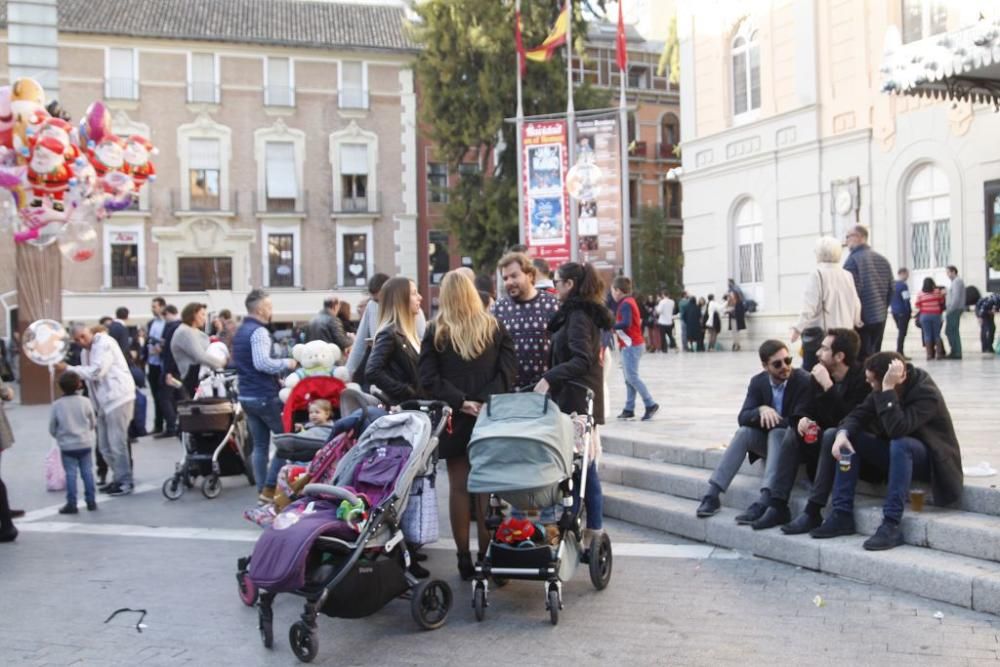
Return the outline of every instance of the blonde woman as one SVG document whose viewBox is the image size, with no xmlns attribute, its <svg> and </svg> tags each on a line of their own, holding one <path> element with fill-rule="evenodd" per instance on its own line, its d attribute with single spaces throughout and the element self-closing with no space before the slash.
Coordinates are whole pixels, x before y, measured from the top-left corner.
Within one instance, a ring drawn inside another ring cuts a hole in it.
<svg viewBox="0 0 1000 667">
<path fill-rule="evenodd" d="M 420 397 L 417 367 L 420 350 L 420 340 L 417 333 L 417 314 L 420 310 L 421 298 L 414 283 L 406 277 L 395 277 L 385 283 L 380 292 L 377 331 L 365 369 L 365 381 L 375 386 L 389 399 L 391 405 Z"/>
<path fill-rule="evenodd" d="M 438 453 L 447 462 L 450 489 L 449 496 L 450 519 L 457 550 L 459 572 L 463 580 L 470 580 L 475 572 L 469 548 L 470 504 L 467 483 L 470 468 L 467 453 L 467 446 L 479 411 L 491 394 L 505 393 L 511 390 L 517 371 L 517 360 L 513 342 L 508 333 L 486 309 L 472 280 L 460 273 L 450 272 L 443 279 L 440 295 L 440 309 L 434 321 L 428 325 L 421 348 L 419 363 L 420 382 L 425 395 L 448 403 L 454 411 L 451 432 L 442 433 Z M 490 541 L 484 523 L 483 498 L 477 498 L 476 516 L 481 547 Z"/>
</svg>

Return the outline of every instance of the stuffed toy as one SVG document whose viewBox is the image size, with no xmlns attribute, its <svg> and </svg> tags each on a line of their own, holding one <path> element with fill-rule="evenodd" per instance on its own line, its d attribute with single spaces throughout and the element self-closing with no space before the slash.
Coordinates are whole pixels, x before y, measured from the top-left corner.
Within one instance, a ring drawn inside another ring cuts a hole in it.
<svg viewBox="0 0 1000 667">
<path fill-rule="evenodd" d="M 529 520 L 509 517 L 499 526 L 496 532 L 496 539 L 501 542 L 508 544 L 512 544 L 530 540 L 536 531 L 535 525 Z"/>
<path fill-rule="evenodd" d="M 212 397 L 222 398 L 226 396 L 225 379 L 221 376 L 213 372 L 213 367 L 203 363 L 199 373 L 200 382 L 196 392 L 195 398 Z M 205 354 L 219 362 L 220 367 L 225 367 L 230 357 L 228 347 L 221 341 L 215 340 L 209 344 Z"/>
<path fill-rule="evenodd" d="M 335 366 L 341 357 L 341 350 L 336 344 L 316 340 L 296 345 L 292 351 L 292 356 L 299 363 L 299 368 L 284 379 L 284 387 L 279 393 L 280 399 L 285 402 L 293 389 L 301 380 L 312 377 L 332 376 L 344 379 L 335 370 Z"/>
<path fill-rule="evenodd" d="M 13 118 L 12 135 L 12 146 L 19 156 L 22 164 L 27 162 L 30 151 L 29 138 L 37 128 L 49 115 L 45 108 L 45 97 L 43 88 L 36 80 L 29 78 L 19 78 L 12 84 L 10 91 L 10 106 Z"/>
</svg>

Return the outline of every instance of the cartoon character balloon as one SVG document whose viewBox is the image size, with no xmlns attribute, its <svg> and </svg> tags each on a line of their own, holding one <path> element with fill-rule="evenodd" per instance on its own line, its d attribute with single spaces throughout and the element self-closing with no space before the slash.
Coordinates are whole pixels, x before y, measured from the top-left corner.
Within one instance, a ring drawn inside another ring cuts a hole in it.
<svg viewBox="0 0 1000 667">
<path fill-rule="evenodd" d="M 45 97 L 43 88 L 36 80 L 29 78 L 16 79 L 11 88 L 10 95 L 10 107 L 13 115 L 12 138 L 12 145 L 22 161 L 26 163 L 30 150 L 28 143 L 29 137 L 48 116 L 45 107 Z"/>
<path fill-rule="evenodd" d="M 69 335 L 65 328 L 57 321 L 45 319 L 32 322 L 25 331 L 22 342 L 25 356 L 34 363 L 44 366 L 51 366 L 63 360 L 69 348 Z"/>
</svg>

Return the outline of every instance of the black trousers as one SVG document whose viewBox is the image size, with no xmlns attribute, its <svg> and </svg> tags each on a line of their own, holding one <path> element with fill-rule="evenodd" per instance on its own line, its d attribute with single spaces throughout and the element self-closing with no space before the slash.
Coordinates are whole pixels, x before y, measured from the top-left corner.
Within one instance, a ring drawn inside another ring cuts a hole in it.
<svg viewBox="0 0 1000 667">
<path fill-rule="evenodd" d="M 862 360 L 880 351 L 882 346 L 885 326 L 886 322 L 884 320 L 881 322 L 866 324 L 857 330 L 861 341 L 861 355 Z"/>
<path fill-rule="evenodd" d="M 7 532 L 14 528 L 11 513 L 10 505 L 8 499 L 6 487 L 0 478 L 0 532 Z"/>
<path fill-rule="evenodd" d="M 147 381 L 153 401 L 154 411 L 154 420 L 153 433 L 163 431 L 164 420 L 162 410 L 160 403 L 160 395 L 163 389 L 162 384 L 162 368 L 158 365 L 148 364 Z"/>
<path fill-rule="evenodd" d="M 677 345 L 674 336 L 674 324 L 667 325 L 657 324 L 660 331 L 662 340 L 661 351 L 665 353 L 670 349 L 676 349 Z M 669 340 L 669 345 L 667 344 Z"/>
<path fill-rule="evenodd" d="M 892 314 L 898 331 L 897 338 L 896 352 L 901 355 L 903 355 L 905 338 L 907 334 L 910 320 L 910 314 L 902 315 Z"/>
<path fill-rule="evenodd" d="M 981 338 L 982 352 L 986 353 L 990 353 L 994 352 L 995 329 L 994 313 L 987 313 L 981 319 Z"/>
<path fill-rule="evenodd" d="M 171 433 L 176 433 L 177 427 L 177 403 L 179 399 L 179 394 L 178 390 L 165 384 L 161 384 L 160 388 L 159 403 L 163 420 L 163 431 Z"/>
</svg>

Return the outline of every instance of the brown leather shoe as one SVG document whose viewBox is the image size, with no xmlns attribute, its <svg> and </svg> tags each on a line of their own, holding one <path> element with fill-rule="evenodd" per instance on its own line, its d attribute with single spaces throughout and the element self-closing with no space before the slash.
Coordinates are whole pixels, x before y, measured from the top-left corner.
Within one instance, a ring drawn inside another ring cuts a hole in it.
<svg viewBox="0 0 1000 667">
<path fill-rule="evenodd" d="M 25 510 L 19 509 L 11 509 L 10 514 L 11 518 L 15 519 L 24 517 L 26 513 Z"/>
</svg>

